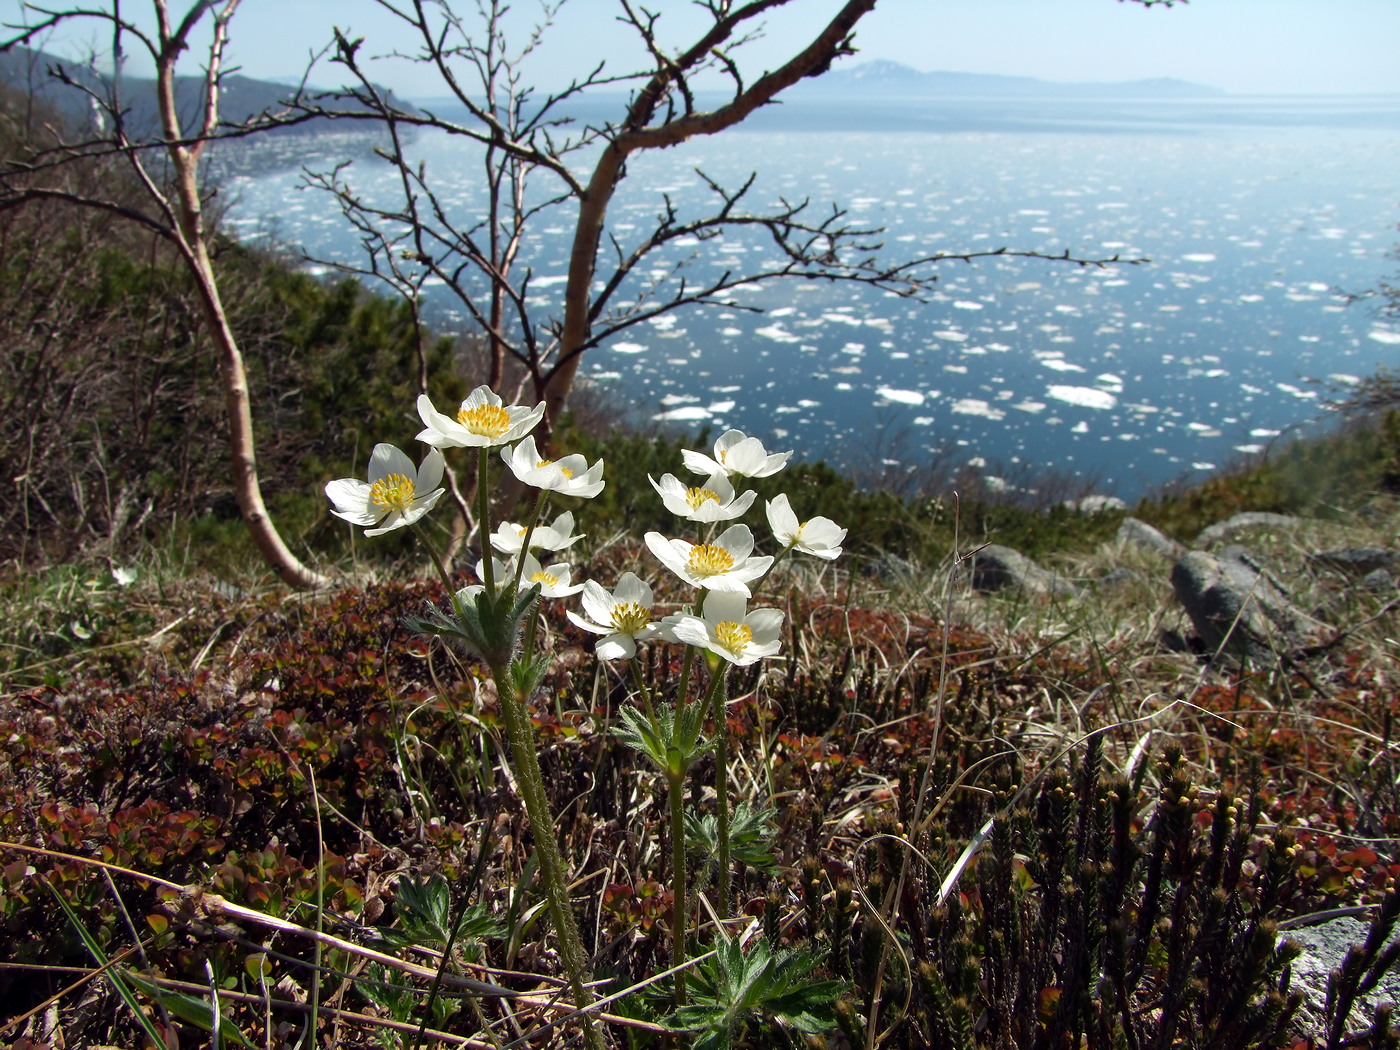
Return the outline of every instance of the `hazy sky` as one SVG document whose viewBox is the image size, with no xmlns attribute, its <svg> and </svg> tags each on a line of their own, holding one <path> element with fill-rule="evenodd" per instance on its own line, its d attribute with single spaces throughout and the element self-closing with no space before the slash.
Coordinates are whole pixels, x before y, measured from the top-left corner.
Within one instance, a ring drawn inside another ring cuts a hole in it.
<svg viewBox="0 0 1400 1050">
<path fill-rule="evenodd" d="M 882 0 L 857 31 L 860 54 L 847 62 L 887 58 L 919 69 L 1026 75 L 1055 80 L 1123 80 L 1168 75 L 1244 94 L 1400 93 L 1400 0 L 1198 0 L 1168 9 L 1112 0 Z M 271 78 L 299 75 L 311 51 L 328 41 L 332 24 L 367 40 L 362 54 L 414 49 L 415 44 L 373 0 L 244 0 L 233 26 L 232 58 L 248 75 Z M 621 73 L 637 55 L 629 31 L 616 23 L 617 0 L 568 0 L 530 73 L 533 83 L 553 88 L 604 58 Z M 757 73 L 776 64 L 796 37 L 839 6 L 838 0 L 793 0 L 792 11 L 771 19 L 767 35 L 747 49 L 746 69 Z M 374 78 L 409 96 L 444 94 L 440 82 L 405 62 L 377 64 Z M 674 47 L 683 43 L 696 18 L 688 0 L 651 0 L 650 8 L 661 13 L 661 38 Z M 530 0 L 514 0 L 521 29 L 536 17 L 538 5 Z M 108 35 L 92 27 L 66 42 L 105 46 Z M 0 0 L 0 17 L 11 24 L 21 18 L 19 0 Z M 332 67 L 314 74 L 312 82 L 327 86 L 337 78 Z M 140 0 L 125 0 L 128 13 L 149 7 Z M 457 4 L 464 13 L 475 9 L 474 0 Z"/>
</svg>

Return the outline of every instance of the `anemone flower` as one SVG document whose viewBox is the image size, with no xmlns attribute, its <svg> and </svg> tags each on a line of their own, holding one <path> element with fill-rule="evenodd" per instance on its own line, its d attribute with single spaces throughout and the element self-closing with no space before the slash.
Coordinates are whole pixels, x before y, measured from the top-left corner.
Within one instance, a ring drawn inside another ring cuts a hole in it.
<svg viewBox="0 0 1400 1050">
<path fill-rule="evenodd" d="M 434 447 L 417 468 L 405 453 L 393 445 L 380 442 L 372 451 L 368 466 L 368 481 L 346 478 L 333 480 L 325 486 L 326 494 L 333 504 L 335 515 L 354 524 L 366 527 L 365 536 L 376 536 L 413 523 L 431 510 L 444 493 L 441 483 L 445 466 L 442 454 Z"/>
<path fill-rule="evenodd" d="M 555 461 L 542 458 L 533 437 L 528 437 L 515 446 L 501 449 L 501 458 L 521 482 L 532 487 L 581 498 L 591 498 L 601 492 L 605 484 L 602 479 L 603 461 L 599 460 L 590 467 L 581 454 L 572 454 Z"/>
<path fill-rule="evenodd" d="M 688 520 L 701 523 L 732 520 L 744 514 L 754 502 L 757 493 L 749 491 L 737 496 L 733 486 L 723 472 L 715 472 L 700 486 L 688 487 L 672 474 L 664 474 L 659 483 L 648 475 L 649 480 L 669 511 Z"/>
<path fill-rule="evenodd" d="M 659 532 L 646 532 L 645 542 L 653 554 L 669 569 L 691 586 L 717 592 L 736 592 L 744 596 L 750 596 L 749 582 L 762 576 L 774 562 L 772 556 L 752 557 L 754 542 L 751 530 L 744 524 L 736 524 L 729 527 L 711 543 L 693 544 L 681 539 L 668 539 Z"/>
<path fill-rule="evenodd" d="M 457 447 L 492 447 L 509 444 L 520 439 L 536 426 L 544 414 L 545 406 L 543 400 L 533 408 L 503 405 L 502 399 L 487 386 L 483 385 L 474 389 L 462 403 L 454 418 L 437 411 L 427 394 L 420 395 L 417 401 L 418 412 L 425 428 L 416 436 L 419 440 L 438 448 Z"/>
<path fill-rule="evenodd" d="M 672 619 L 671 630 L 677 641 L 711 651 L 734 666 L 746 666 L 764 658 L 774 656 L 780 650 L 783 613 L 774 609 L 761 609 L 746 613 L 745 596 L 736 593 L 714 592 L 706 596 L 702 616 L 685 615 Z"/>
<path fill-rule="evenodd" d="M 541 596 L 548 598 L 562 598 L 576 594 L 584 589 L 584 584 L 571 584 L 572 566 L 566 563 L 554 563 L 544 567 L 533 555 L 525 553 L 521 573 L 521 589 L 537 584 L 541 586 Z"/>
<path fill-rule="evenodd" d="M 848 531 L 838 526 L 830 518 L 818 516 L 801 523 L 791 508 L 786 494 L 781 494 L 765 504 L 767 518 L 776 540 L 786 549 L 793 548 L 823 560 L 834 560 L 842 554 L 841 545 Z"/>
<path fill-rule="evenodd" d="M 728 430 L 715 441 L 713 458 L 692 450 L 682 450 L 684 465 L 694 473 L 708 475 L 719 472 L 731 477 L 760 478 L 770 476 L 783 469 L 793 452 L 768 453 L 759 439 L 747 436 L 739 430 Z"/>
<path fill-rule="evenodd" d="M 566 511 L 556 517 L 552 525 L 537 525 L 530 534 L 530 548 L 555 552 L 566 549 L 583 538 L 584 533 L 573 534 L 574 518 L 572 512 Z M 510 522 L 502 522 L 497 528 L 491 539 L 492 547 L 503 554 L 516 555 L 520 553 L 527 531 L 527 527 Z"/>
<path fill-rule="evenodd" d="M 583 617 L 570 610 L 565 612 L 570 621 L 583 630 L 604 636 L 595 643 L 595 653 L 602 660 L 629 659 L 636 655 L 636 643 L 657 636 L 657 624 L 649 618 L 653 601 L 651 588 L 631 571 L 621 574 L 611 594 L 595 581 L 588 581 L 583 585 L 581 601 Z"/>
</svg>

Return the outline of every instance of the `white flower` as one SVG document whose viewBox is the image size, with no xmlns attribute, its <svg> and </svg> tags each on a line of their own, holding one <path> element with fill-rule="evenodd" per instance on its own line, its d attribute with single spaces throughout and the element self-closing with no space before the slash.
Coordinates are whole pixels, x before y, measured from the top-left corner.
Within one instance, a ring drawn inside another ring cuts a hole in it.
<svg viewBox="0 0 1400 1050">
<path fill-rule="evenodd" d="M 784 615 L 775 609 L 762 609 L 746 614 L 744 595 L 735 593 L 713 592 L 705 598 L 702 616 L 686 615 L 673 620 L 672 631 L 677 641 L 709 650 L 735 666 L 745 666 L 777 653 L 781 645 L 780 634 Z"/>
<path fill-rule="evenodd" d="M 714 458 L 689 450 L 682 450 L 683 460 L 687 468 L 696 473 L 708 475 L 720 471 L 730 477 L 739 476 L 757 478 L 770 476 L 783 469 L 793 452 L 768 454 L 760 439 L 749 437 L 737 430 L 728 430 L 714 444 Z"/>
<path fill-rule="evenodd" d="M 774 562 L 771 556 L 752 557 L 754 542 L 751 530 L 744 524 L 736 524 L 729 527 L 711 543 L 695 545 L 680 539 L 668 539 L 658 532 L 648 532 L 645 536 L 646 545 L 664 565 L 691 586 L 717 592 L 736 592 L 745 596 L 750 595 L 749 582 L 762 576 Z"/>
<path fill-rule="evenodd" d="M 558 460 L 547 460 L 540 456 L 533 437 L 528 437 L 516 446 L 501 449 L 501 458 L 521 482 L 532 487 L 583 498 L 591 498 L 601 492 L 605 484 L 602 479 L 603 461 L 599 460 L 590 467 L 582 455 L 573 453 Z"/>
<path fill-rule="evenodd" d="M 544 414 L 545 406 L 543 400 L 532 409 L 521 406 L 504 406 L 500 397 L 484 384 L 472 391 L 462 403 L 455 419 L 437 411 L 426 393 L 417 399 L 418 412 L 425 428 L 416 436 L 419 440 L 438 448 L 457 447 L 492 447 L 517 441 L 536 426 Z"/>
<path fill-rule="evenodd" d="M 732 520 L 746 512 L 757 496 L 751 490 L 736 497 L 734 488 L 723 472 L 714 472 L 702 486 L 687 487 L 672 474 L 665 474 L 659 483 L 647 475 L 669 511 L 688 520 L 704 523 Z"/>
<path fill-rule="evenodd" d="M 656 635 L 658 629 L 649 614 L 653 602 L 651 588 L 631 571 L 622 574 L 613 592 L 609 593 L 597 582 L 587 581 L 582 587 L 583 617 L 570 610 L 565 612 L 571 622 L 583 630 L 604 636 L 595 643 L 595 651 L 600 660 L 629 659 L 636 655 L 636 642 L 648 640 Z"/>
<path fill-rule="evenodd" d="M 574 518 L 572 512 L 566 511 L 556 517 L 552 525 L 537 525 L 530 534 L 530 546 L 532 550 L 537 549 L 557 552 L 566 549 L 583 538 L 584 534 L 573 534 Z M 502 522 L 493 535 L 491 541 L 494 548 L 504 554 L 513 555 L 519 554 L 527 532 L 527 527 L 509 522 Z"/>
<path fill-rule="evenodd" d="M 571 584 L 572 566 L 565 563 L 555 563 L 543 568 L 537 558 L 527 553 L 524 557 L 520 583 L 522 590 L 536 584 L 540 584 L 542 597 L 551 598 L 563 598 L 583 591 L 585 584 Z"/>
<path fill-rule="evenodd" d="M 517 561 L 514 557 L 505 562 L 492 556 L 491 561 L 495 593 L 499 593 L 507 583 L 514 579 Z M 465 604 L 472 604 L 476 596 L 486 591 L 484 583 L 469 585 L 457 591 L 457 598 Z M 477 561 L 475 569 L 477 578 L 484 581 L 486 564 L 484 558 Z"/>
<path fill-rule="evenodd" d="M 838 526 L 830 518 L 818 516 L 801 523 L 791 508 L 786 494 L 781 494 L 765 504 L 767 518 L 775 538 L 785 549 L 792 548 L 825 560 L 834 560 L 842 554 L 841 545 L 848 531 Z"/>
<path fill-rule="evenodd" d="M 373 448 L 369 461 L 367 482 L 349 478 L 333 480 L 325 486 L 326 495 L 334 505 L 333 514 L 357 525 L 366 526 L 365 536 L 380 535 L 416 521 L 428 512 L 438 501 L 445 491 L 440 487 L 445 465 L 441 451 L 432 448 L 417 469 L 406 454 L 392 444 L 380 443 Z"/>
</svg>

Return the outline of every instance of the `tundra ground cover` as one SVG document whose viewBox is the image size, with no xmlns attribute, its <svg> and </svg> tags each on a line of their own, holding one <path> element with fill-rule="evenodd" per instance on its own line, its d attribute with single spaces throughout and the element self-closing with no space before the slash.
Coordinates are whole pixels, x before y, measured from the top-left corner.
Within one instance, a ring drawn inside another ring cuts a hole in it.
<svg viewBox="0 0 1400 1050">
<path fill-rule="evenodd" d="M 1261 542 L 1274 563 L 1296 567 L 1297 596 L 1352 631 L 1304 665 L 1210 669 L 1160 640 L 1175 625 L 1160 564 L 1111 546 L 1059 564 L 1082 581 L 1123 563 L 1141 571 L 1127 592 L 1104 588 L 1073 601 L 968 594 L 950 561 L 898 580 L 808 566 L 774 579 L 783 616 L 783 656 L 734 669 L 727 712 L 736 916 L 725 921 L 715 897 L 714 755 L 699 758 L 686 777 L 696 929 L 689 1003 L 679 1011 L 655 986 L 608 998 L 669 970 L 672 916 L 665 789 L 615 733 L 633 683 L 592 652 L 597 636 L 547 605 L 539 636 L 554 660 L 531 712 L 549 803 L 572 874 L 569 893 L 599 992 L 606 1039 L 641 1046 L 668 1028 L 740 1046 L 796 1038 L 824 1008 L 828 1045 L 1054 1046 L 1077 1035 L 1090 1045 L 1155 1044 L 1243 1046 L 1295 1044 L 1275 925 L 1300 915 L 1394 900 L 1397 772 L 1388 604 L 1302 566 L 1319 543 L 1387 536 L 1388 518 L 1363 525 L 1318 524 Z M 558 1023 L 560 966 L 541 900 L 532 836 L 505 761 L 500 698 L 483 666 L 409 634 L 403 621 L 448 598 L 442 582 L 378 581 L 315 598 L 110 578 L 63 592 L 92 610 L 86 647 L 6 683 L 0 813 L 3 865 L 5 1036 L 32 1045 L 135 1040 L 136 1024 L 65 914 L 60 896 L 103 952 L 131 974 L 134 999 L 159 1032 L 197 1040 L 217 994 L 226 1038 L 236 1029 L 256 1045 L 296 1045 L 314 1015 L 321 1045 L 412 1044 L 507 1043 L 528 1034 L 567 1043 L 575 1022 Z M 610 580 L 648 559 L 643 540 L 586 539 L 569 559 Z M 681 658 L 658 651 L 639 666 L 653 696 L 675 691 Z M 651 573 L 658 604 L 684 600 L 682 584 Z"/>
</svg>

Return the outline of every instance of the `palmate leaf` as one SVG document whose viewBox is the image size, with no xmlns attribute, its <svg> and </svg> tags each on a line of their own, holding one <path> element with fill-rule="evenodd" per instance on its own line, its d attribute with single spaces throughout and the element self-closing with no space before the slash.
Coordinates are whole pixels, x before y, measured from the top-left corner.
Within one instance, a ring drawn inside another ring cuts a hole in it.
<svg viewBox="0 0 1400 1050">
<path fill-rule="evenodd" d="M 718 739 L 701 740 L 704 721 L 704 705 L 698 702 L 689 704 L 677 711 L 674 707 L 664 706 L 657 711 L 655 719 L 650 719 L 634 708 L 624 706 L 619 712 L 621 725 L 613 728 L 613 734 L 646 757 L 658 771 L 669 777 L 682 777 L 693 763 L 716 746 Z"/>
<path fill-rule="evenodd" d="M 666 1026 L 676 1031 L 701 1033 L 693 1046 L 698 1050 L 725 1050 L 746 1027 L 811 1034 L 825 1033 L 836 1027 L 835 1004 L 847 987 L 842 981 L 810 979 L 819 958 L 812 952 L 774 950 L 766 938 L 759 938 L 746 956 L 735 939 L 721 944 L 715 954 L 693 970 L 692 1002 L 662 1019 Z"/>
<path fill-rule="evenodd" d="M 732 813 L 729 826 L 729 842 L 730 854 L 733 859 L 759 871 L 768 872 L 776 868 L 776 859 L 769 849 L 774 834 L 770 823 L 777 813 L 770 807 L 753 808 L 746 802 L 739 802 Z M 719 839 L 717 817 L 713 814 L 699 814 L 688 812 L 685 817 L 687 846 L 691 853 L 705 860 L 707 869 L 718 855 Z"/>
<path fill-rule="evenodd" d="M 451 894 L 448 880 L 439 873 L 419 881 L 407 872 L 399 877 L 395 887 L 395 909 L 399 927 L 380 931 L 390 943 L 407 943 L 441 950 L 450 939 L 459 944 L 473 940 L 501 937 L 504 932 L 500 924 L 494 920 L 480 904 L 467 907 L 458 920 L 454 938 Z"/>
</svg>

